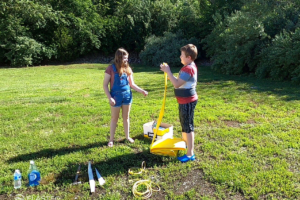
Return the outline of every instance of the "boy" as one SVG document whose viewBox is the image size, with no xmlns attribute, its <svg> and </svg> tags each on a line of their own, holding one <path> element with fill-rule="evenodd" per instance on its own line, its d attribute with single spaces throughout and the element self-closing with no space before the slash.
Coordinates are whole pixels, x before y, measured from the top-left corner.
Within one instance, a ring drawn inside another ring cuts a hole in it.
<svg viewBox="0 0 300 200">
<path fill-rule="evenodd" d="M 182 162 L 195 161 L 194 146 L 194 111 L 198 100 L 198 96 L 196 92 L 197 76 L 197 67 L 194 62 L 197 57 L 198 52 L 196 46 L 192 44 L 189 44 L 181 47 L 181 57 L 180 55 L 181 63 L 184 65 L 179 72 L 178 78 L 174 77 L 168 65 L 160 65 L 160 70 L 167 73 L 169 79 L 172 83 L 174 87 L 175 96 L 179 105 L 179 116 L 182 129 L 182 139 L 186 142 L 187 146 L 187 154 L 181 157 L 178 157 L 178 160 Z"/>
</svg>

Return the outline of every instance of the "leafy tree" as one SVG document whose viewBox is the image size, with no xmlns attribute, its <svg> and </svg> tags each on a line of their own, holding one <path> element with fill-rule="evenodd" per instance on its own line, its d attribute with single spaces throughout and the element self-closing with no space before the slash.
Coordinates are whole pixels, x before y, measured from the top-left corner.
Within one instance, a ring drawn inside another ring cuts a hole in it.
<svg viewBox="0 0 300 200">
<path fill-rule="evenodd" d="M 97 13 L 97 9 L 102 6 L 106 6 L 98 2 L 95 6 L 91 0 L 51 0 L 49 2 L 54 9 L 64 13 L 64 19 L 66 23 L 60 25 L 55 27 L 55 30 L 52 31 L 53 35 L 52 43 L 55 43 L 58 49 L 58 59 L 69 60 L 88 53 L 96 49 L 99 49 L 101 45 L 101 38 L 106 37 L 103 28 L 104 18 Z"/>
<path fill-rule="evenodd" d="M 163 36 L 164 32 L 169 32 L 172 30 L 176 30 L 178 22 L 178 13 L 177 9 L 180 1 L 176 0 L 170 1 L 172 0 L 156 0 L 151 3 L 151 26 L 152 34 L 156 35 L 157 36 Z"/>
<path fill-rule="evenodd" d="M 283 33 L 276 35 L 271 44 L 261 52 L 261 59 L 256 71 L 256 75 L 261 78 L 270 77 L 276 80 L 290 80 L 296 82 L 300 82 L 300 28 L 296 28 L 295 32 L 288 32 L 284 30 Z"/>
<path fill-rule="evenodd" d="M 134 50 L 138 51 L 143 48 L 145 39 L 151 31 L 151 24 L 150 26 L 151 18 L 151 14 L 150 10 L 151 0 L 142 0 L 144 1 L 136 0 L 126 0 L 121 6 L 117 7 L 115 14 L 121 22 L 118 33 L 122 35 L 122 41 L 121 45 L 128 50 Z"/>
<path fill-rule="evenodd" d="M 182 66 L 179 56 L 180 56 L 180 48 L 185 45 L 191 43 L 197 46 L 198 46 L 198 40 L 195 38 L 186 39 L 182 31 L 178 31 L 176 34 L 168 32 L 165 33 L 164 36 L 160 36 L 158 37 L 154 35 L 151 36 L 146 39 L 146 44 L 144 49 L 140 54 L 143 63 L 152 66 L 159 66 L 162 62 L 166 62 L 171 66 L 177 67 Z"/>
<path fill-rule="evenodd" d="M 1 57 L 2 61 L 9 61 L 12 66 L 22 66 L 31 65 L 39 61 L 44 58 L 51 58 L 55 53 L 55 48 L 45 42 L 43 36 L 39 34 L 41 29 L 45 28 L 48 22 L 59 23 L 58 20 L 60 13 L 56 12 L 48 5 L 42 5 L 36 2 L 28 1 L 13 1 L 5 0 L 0 3 L 0 48 L 3 56 Z"/>
<path fill-rule="evenodd" d="M 291 34 L 295 30 L 299 23 L 299 12 L 296 8 L 296 1 L 284 1 L 259 0 L 255 1 L 245 1 L 240 11 L 236 11 L 227 15 L 215 14 L 214 17 L 216 25 L 211 33 L 203 41 L 208 54 L 214 62 L 212 66 L 213 69 L 229 74 L 255 73 L 260 77 L 265 77 L 269 76 L 280 80 L 294 78 L 298 76 L 296 68 L 291 65 L 282 62 L 279 58 L 290 59 L 291 57 L 277 49 L 280 49 L 293 55 L 297 52 L 291 44 L 287 45 L 289 40 L 293 40 L 297 41 L 296 37 L 298 32 Z M 292 63 L 298 63 L 293 59 Z M 280 57 L 278 53 L 283 53 Z M 289 48 L 294 50 L 289 51 Z"/>
</svg>

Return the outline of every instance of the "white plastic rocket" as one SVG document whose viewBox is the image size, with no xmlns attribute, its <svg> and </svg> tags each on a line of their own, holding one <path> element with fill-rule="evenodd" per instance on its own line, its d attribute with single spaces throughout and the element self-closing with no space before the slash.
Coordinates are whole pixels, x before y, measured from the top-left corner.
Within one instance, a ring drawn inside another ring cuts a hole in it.
<svg viewBox="0 0 300 200">
<path fill-rule="evenodd" d="M 88 171 L 89 181 L 91 192 L 95 192 L 95 181 L 93 177 L 93 174 L 91 166 L 91 162 L 89 160 L 88 165 Z"/>
<path fill-rule="evenodd" d="M 97 176 L 99 183 L 101 186 L 104 185 L 105 181 L 96 168 L 95 168 Z"/>
</svg>

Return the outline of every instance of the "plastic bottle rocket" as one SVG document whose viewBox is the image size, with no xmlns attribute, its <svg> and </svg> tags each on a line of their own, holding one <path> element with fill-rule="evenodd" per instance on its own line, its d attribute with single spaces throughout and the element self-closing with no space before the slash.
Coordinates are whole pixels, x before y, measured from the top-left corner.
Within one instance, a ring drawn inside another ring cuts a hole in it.
<svg viewBox="0 0 300 200">
<path fill-rule="evenodd" d="M 104 179 L 100 174 L 96 168 L 95 169 L 96 173 L 99 183 L 101 186 L 105 184 L 105 180 Z"/>
<path fill-rule="evenodd" d="M 16 169 L 14 173 L 14 188 L 17 189 L 21 187 L 21 179 L 22 179 L 20 171 L 17 169 Z"/>
<path fill-rule="evenodd" d="M 89 181 L 91 192 L 95 192 L 95 181 L 93 177 L 92 166 L 91 168 L 91 163 L 89 160 L 88 165 L 88 171 Z"/>
<path fill-rule="evenodd" d="M 30 165 L 28 173 L 29 186 L 36 186 L 40 184 L 39 181 L 40 183 L 41 176 L 40 178 L 40 173 L 35 164 L 33 160 L 31 160 L 30 163 Z"/>
</svg>

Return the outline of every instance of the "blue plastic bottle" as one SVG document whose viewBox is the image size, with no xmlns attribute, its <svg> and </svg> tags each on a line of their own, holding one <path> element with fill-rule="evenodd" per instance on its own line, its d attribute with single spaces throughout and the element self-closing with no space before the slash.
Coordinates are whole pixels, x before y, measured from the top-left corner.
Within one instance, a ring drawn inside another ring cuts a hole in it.
<svg viewBox="0 0 300 200">
<path fill-rule="evenodd" d="M 40 173 L 37 168 L 36 165 L 35 165 L 33 160 L 31 160 L 30 163 L 30 167 L 28 173 L 29 186 L 36 186 L 40 184 L 39 181 L 40 183 L 41 176 L 40 178 Z"/>
</svg>

